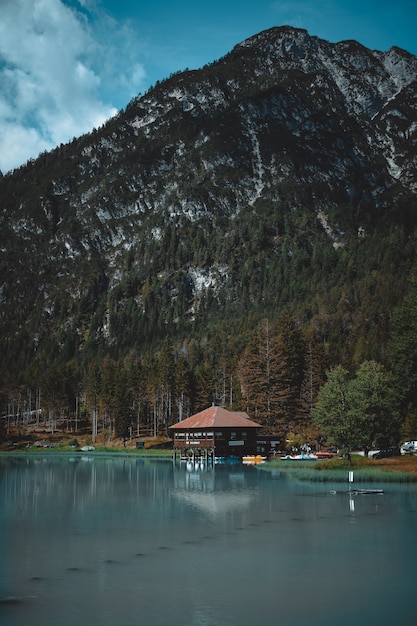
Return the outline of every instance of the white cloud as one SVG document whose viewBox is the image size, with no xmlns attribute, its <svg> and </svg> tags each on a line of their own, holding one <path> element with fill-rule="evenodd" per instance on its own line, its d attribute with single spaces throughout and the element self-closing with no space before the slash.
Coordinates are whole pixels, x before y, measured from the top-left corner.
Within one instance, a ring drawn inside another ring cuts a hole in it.
<svg viewBox="0 0 417 626">
<path fill-rule="evenodd" d="M 140 63 L 129 63 L 131 52 L 127 49 L 117 50 L 113 47 L 120 43 L 121 33 L 126 27 L 116 23 L 104 14 L 88 12 L 89 2 L 78 2 L 79 11 L 62 0 L 1 0 L 0 7 L 0 169 L 5 172 L 46 150 L 50 149 L 98 126 L 116 112 L 108 82 L 126 94 L 125 105 L 144 79 L 144 71 Z M 125 74 L 125 66 L 132 68 L 130 76 Z M 127 47 L 129 38 L 124 35 L 123 40 Z"/>
</svg>

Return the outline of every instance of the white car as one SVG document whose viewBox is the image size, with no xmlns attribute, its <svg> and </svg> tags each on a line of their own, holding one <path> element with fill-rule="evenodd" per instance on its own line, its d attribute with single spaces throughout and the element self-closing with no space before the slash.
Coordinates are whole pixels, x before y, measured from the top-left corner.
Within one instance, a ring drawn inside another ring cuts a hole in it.
<svg viewBox="0 0 417 626">
<path fill-rule="evenodd" d="M 417 441 L 409 441 L 403 443 L 400 448 L 401 454 L 411 453 L 417 451 Z"/>
</svg>

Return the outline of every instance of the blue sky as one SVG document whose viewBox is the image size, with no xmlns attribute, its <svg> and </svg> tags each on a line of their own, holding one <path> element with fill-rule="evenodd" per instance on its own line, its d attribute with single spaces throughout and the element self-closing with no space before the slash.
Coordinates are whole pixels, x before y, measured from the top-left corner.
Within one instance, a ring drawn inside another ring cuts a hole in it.
<svg viewBox="0 0 417 626">
<path fill-rule="evenodd" d="M 274 26 L 289 25 L 307 29 L 310 34 L 335 42 L 345 39 L 354 39 L 371 49 L 386 50 L 395 45 L 417 55 L 417 3 L 413 0 L 270 0 L 131 0 L 0 0 L 0 171 L 6 172 L 45 151 L 66 142 L 100 125 L 135 96 L 172 73 L 187 68 L 196 69 L 226 54 L 239 42 L 263 30 Z"/>
</svg>

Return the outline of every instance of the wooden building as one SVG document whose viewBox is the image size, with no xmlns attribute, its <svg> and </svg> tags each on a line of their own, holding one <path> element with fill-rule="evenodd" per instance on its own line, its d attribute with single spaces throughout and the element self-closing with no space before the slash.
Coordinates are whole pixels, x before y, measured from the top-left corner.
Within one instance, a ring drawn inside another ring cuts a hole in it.
<svg viewBox="0 0 417 626">
<path fill-rule="evenodd" d="M 233 412 L 217 406 L 212 406 L 170 427 L 173 434 L 174 458 L 178 453 L 182 456 L 202 456 L 206 458 L 222 457 L 226 458 L 234 456 L 240 458 L 247 455 L 253 455 L 257 453 L 257 439 L 258 431 L 262 428 L 260 424 L 251 421 L 245 412 Z"/>
</svg>

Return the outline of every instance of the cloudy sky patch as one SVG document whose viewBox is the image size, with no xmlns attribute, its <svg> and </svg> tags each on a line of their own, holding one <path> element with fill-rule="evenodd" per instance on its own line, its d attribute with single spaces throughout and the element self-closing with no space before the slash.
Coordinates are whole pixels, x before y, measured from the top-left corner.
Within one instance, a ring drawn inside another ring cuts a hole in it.
<svg viewBox="0 0 417 626">
<path fill-rule="evenodd" d="M 117 108 L 111 98 L 106 99 L 106 88 L 103 84 L 111 83 L 113 88 L 119 86 L 127 101 L 140 87 L 145 75 L 143 68 L 138 62 L 131 66 L 122 42 L 127 42 L 125 25 L 122 29 L 125 34 L 117 33 L 117 24 L 104 14 L 87 13 L 65 4 L 60 0 L 1 0 L 0 17 L 0 169 L 4 172 L 25 162 L 26 160 L 99 126 L 116 112 Z M 127 72 L 116 66 L 114 59 L 127 60 Z M 119 46 L 115 51 L 113 42 L 118 42 Z M 91 25 L 95 20 L 96 27 L 94 32 Z M 83 2 L 84 7 L 88 8 L 88 2 Z M 111 36 L 107 37 L 110 28 Z"/>
</svg>

